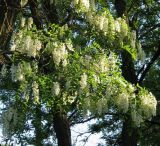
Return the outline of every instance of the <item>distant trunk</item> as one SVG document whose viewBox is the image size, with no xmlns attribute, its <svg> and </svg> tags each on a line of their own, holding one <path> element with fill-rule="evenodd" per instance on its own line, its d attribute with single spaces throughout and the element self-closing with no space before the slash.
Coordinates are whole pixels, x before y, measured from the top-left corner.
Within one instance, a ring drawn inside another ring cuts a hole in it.
<svg viewBox="0 0 160 146">
<path fill-rule="evenodd" d="M 56 112 L 54 115 L 54 119 L 53 124 L 54 124 L 54 128 L 58 142 L 58 146 L 71 146 L 71 134 L 69 122 L 67 118 L 67 115 L 66 114 L 59 111 L 60 112 Z"/>
</svg>

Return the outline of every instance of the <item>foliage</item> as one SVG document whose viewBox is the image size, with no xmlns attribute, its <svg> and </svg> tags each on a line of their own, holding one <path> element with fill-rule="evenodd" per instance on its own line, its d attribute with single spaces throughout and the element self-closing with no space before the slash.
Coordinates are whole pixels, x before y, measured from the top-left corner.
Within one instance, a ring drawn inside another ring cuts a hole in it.
<svg viewBox="0 0 160 146">
<path fill-rule="evenodd" d="M 115 18 L 106 6 L 103 1 L 85 0 L 62 1 L 50 1 L 50 6 L 55 6 L 59 20 L 58 24 L 51 24 L 44 22 L 43 26 L 40 30 L 34 25 L 32 17 L 27 18 L 21 17 L 17 19 L 13 33 L 10 41 L 9 50 L 12 54 L 10 57 L 10 63 L 3 64 L 1 71 L 1 86 L 4 90 L 13 92 L 12 100 L 8 102 L 2 114 L 3 135 L 10 139 L 12 135 L 19 135 L 24 133 L 26 126 L 31 127 L 37 124 L 35 108 L 39 107 L 42 114 L 41 121 L 47 123 L 41 127 L 47 127 L 45 132 L 53 128 L 50 124 L 55 113 L 59 110 L 69 114 L 77 109 L 84 119 L 87 116 L 103 117 L 108 111 L 112 110 L 123 115 L 119 120 L 123 120 L 126 116 L 130 115 L 134 126 L 140 126 L 143 121 L 150 119 L 156 115 L 156 108 L 157 102 L 153 94 L 139 85 L 134 85 L 128 82 L 122 75 L 121 63 L 122 64 L 121 52 L 126 51 L 130 54 L 133 60 L 137 60 L 137 55 L 142 61 L 144 57 L 144 53 L 141 49 L 140 43 L 137 39 L 136 32 L 129 27 L 127 17 L 119 18 Z M 69 16 L 68 9 L 72 10 L 71 14 L 75 17 L 68 24 L 64 24 L 66 12 Z M 28 1 L 21 1 L 21 7 L 26 7 Z M 42 138 L 47 139 L 50 135 L 49 134 Z M 41 2 L 39 2 L 39 9 L 41 9 Z M 12 83 L 8 87 L 8 82 Z M 24 111 L 20 114 L 19 110 Z"/>
</svg>

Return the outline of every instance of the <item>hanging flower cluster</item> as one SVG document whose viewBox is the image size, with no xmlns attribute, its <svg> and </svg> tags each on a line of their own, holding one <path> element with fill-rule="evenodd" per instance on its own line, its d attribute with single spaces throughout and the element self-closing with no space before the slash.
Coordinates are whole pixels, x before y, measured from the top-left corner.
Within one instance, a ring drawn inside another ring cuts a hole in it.
<svg viewBox="0 0 160 146">
<path fill-rule="evenodd" d="M 50 100 L 51 103 L 56 101 L 51 99 L 58 99 L 56 102 L 64 108 L 68 108 L 75 101 L 77 101 L 77 106 L 85 115 L 89 112 L 100 116 L 107 112 L 108 109 L 113 108 L 119 112 L 124 113 L 130 113 L 133 118 L 133 121 L 142 121 L 143 118 L 150 118 L 155 115 L 156 103 L 155 97 L 153 95 L 143 92 L 137 95 L 135 93 L 136 87 L 130 84 L 122 77 L 118 57 L 110 50 L 106 50 L 99 47 L 92 46 L 93 41 L 84 48 L 76 48 L 76 44 L 73 43 L 72 40 L 67 38 L 65 32 L 64 28 L 58 28 L 57 26 L 49 33 L 50 37 L 46 37 L 43 50 L 40 52 L 42 45 L 40 40 L 36 37 L 38 35 L 30 33 L 33 35 L 25 33 L 19 32 L 13 40 L 14 44 L 10 47 L 21 54 L 25 54 L 30 57 L 34 57 L 37 63 L 31 65 L 25 62 L 13 63 L 11 69 L 12 81 L 21 83 L 26 80 L 31 86 L 29 91 L 31 92 L 35 102 L 39 103 L 44 100 Z M 87 14 L 87 20 L 94 28 L 98 28 L 98 31 L 104 33 L 105 36 L 109 35 L 113 36 L 117 36 L 121 38 L 129 37 L 133 39 L 133 47 L 135 42 L 135 33 L 130 34 L 129 29 L 124 19 L 120 18 L 114 20 L 110 14 L 105 13 L 101 15 L 91 11 L 91 15 Z M 38 60 L 38 56 L 41 52 L 50 59 L 49 60 L 46 65 L 39 66 L 41 62 L 45 57 L 41 60 Z M 26 77 L 26 72 L 35 72 L 34 78 L 30 75 L 29 81 Z M 78 1 L 78 4 L 88 5 L 84 1 Z M 40 81 L 41 76 L 50 79 Z M 53 94 L 48 94 L 47 98 L 43 99 L 43 94 L 45 97 L 48 92 Z M 45 72 L 39 72 L 39 70 L 45 70 Z M 134 109 L 134 105 L 137 108 L 138 110 Z M 42 88 L 47 85 L 48 88 Z M 96 17 L 96 21 L 92 20 Z M 39 78 L 39 82 L 35 80 Z M 145 113 L 145 108 L 148 113 Z M 50 85 L 46 83 L 51 82 Z M 46 72 L 48 68 L 49 72 Z M 135 102 L 132 102 L 134 98 Z"/>
<path fill-rule="evenodd" d="M 15 66 L 13 63 L 10 70 L 11 70 L 12 81 L 14 82 L 21 81 L 25 80 L 24 79 L 24 75 L 22 69 L 23 71 L 22 67 L 23 68 L 20 63 L 19 65 L 18 63 L 18 66 Z"/>
<path fill-rule="evenodd" d="M 63 103 L 65 106 L 70 105 L 76 100 L 77 96 L 77 92 L 74 93 L 70 95 L 67 94 L 67 92 L 64 92 L 62 96 L 62 99 Z"/>
<path fill-rule="evenodd" d="M 140 126 L 140 123 L 147 119 L 149 119 L 156 115 L 156 110 L 157 102 L 153 94 L 142 88 L 141 88 L 137 96 L 138 98 L 138 100 L 134 99 L 134 101 L 132 98 L 132 103 L 131 112 L 132 120 L 134 121 L 135 125 Z"/>
<path fill-rule="evenodd" d="M 89 10 L 90 6 L 90 1 L 88 0 L 73 0 L 73 4 L 75 8 L 76 7 L 78 11 L 80 11 L 85 12 Z"/>
<path fill-rule="evenodd" d="M 15 35 L 12 41 L 13 41 L 12 45 L 11 46 L 11 51 L 16 51 L 21 53 L 26 54 L 30 57 L 35 57 L 39 54 L 40 48 L 41 50 L 42 45 L 40 40 L 31 38 L 31 36 L 30 35 L 26 35 L 25 32 L 20 31 L 17 35 L 16 33 Z"/>
<path fill-rule="evenodd" d="M 100 56 L 96 58 L 99 62 L 95 66 L 96 62 L 95 58 L 91 56 L 87 55 L 83 56 L 84 60 L 82 58 L 83 65 L 85 68 L 87 67 L 88 72 L 83 72 L 81 76 L 80 83 L 80 87 L 82 91 L 83 92 L 79 92 L 79 96 L 84 96 L 85 93 L 85 97 L 83 100 L 84 104 L 82 108 L 84 113 L 84 115 L 89 113 L 86 111 L 90 111 L 92 114 L 96 114 L 100 115 L 107 112 L 111 105 L 111 107 L 115 106 L 119 112 L 126 113 L 130 113 L 135 124 L 136 125 L 140 124 L 144 119 L 148 119 L 155 115 L 156 113 L 156 108 L 157 102 L 155 98 L 152 94 L 147 92 L 143 88 L 139 89 L 139 93 L 138 96 L 135 92 L 138 88 L 129 83 L 123 78 L 122 77 L 120 73 L 118 73 L 119 68 L 117 63 L 116 65 L 117 59 L 117 58 L 115 54 L 111 53 L 109 57 L 103 57 L 106 55 L 100 55 Z M 113 66 L 115 68 L 112 70 Z M 97 97 L 98 95 L 98 99 L 97 101 Z M 80 69 L 83 70 L 83 68 Z M 87 86 L 87 91 L 86 89 Z"/>
<path fill-rule="evenodd" d="M 83 89 L 87 86 L 87 76 L 84 72 L 81 76 L 80 84 L 80 88 Z"/>
<path fill-rule="evenodd" d="M 53 82 L 52 93 L 53 95 L 58 96 L 60 93 L 60 86 L 59 82 Z"/>
<path fill-rule="evenodd" d="M 39 86 L 37 82 L 35 81 L 33 81 L 32 86 L 32 90 L 35 103 L 39 103 Z"/>
<path fill-rule="evenodd" d="M 100 31 L 104 33 L 102 34 L 112 37 L 117 33 L 117 37 L 118 35 L 119 37 L 123 42 L 123 38 L 128 36 L 129 30 L 129 28 L 126 22 L 123 18 L 117 18 L 115 21 L 114 19 L 110 13 L 106 11 L 105 11 L 101 14 L 97 14 L 97 13 L 93 11 L 88 11 L 90 12 L 86 13 L 86 18 L 90 25 L 91 25 Z"/>
<path fill-rule="evenodd" d="M 139 94 L 140 102 L 140 109 L 142 110 L 138 111 L 143 115 L 144 115 L 147 120 L 149 118 L 156 115 L 156 108 L 157 102 L 155 98 L 151 92 L 148 93 L 147 90 L 145 94 L 144 92 L 141 96 L 141 93 L 139 93 L 140 95 Z M 141 92 L 143 92 L 142 89 Z"/>
<path fill-rule="evenodd" d="M 10 69 L 12 80 L 14 82 L 20 81 L 24 81 L 25 79 L 25 75 L 30 74 L 31 74 L 32 70 L 31 65 L 30 67 L 30 63 L 26 62 L 21 62 L 23 63 L 18 63 L 18 65 L 12 64 L 11 68 Z"/>
<path fill-rule="evenodd" d="M 131 42 L 130 43 L 132 48 L 136 48 L 136 31 L 133 30 L 132 32 L 131 30 L 130 37 Z"/>
<path fill-rule="evenodd" d="M 62 65 L 64 68 L 67 64 L 67 58 L 68 52 L 64 43 L 60 43 L 60 44 L 55 43 L 54 46 L 52 53 L 53 60 L 56 65 L 59 66 L 62 61 Z"/>
<path fill-rule="evenodd" d="M 118 108 L 125 113 L 128 112 L 129 106 L 129 94 L 127 93 L 123 93 L 125 92 L 121 93 L 117 96 L 116 101 L 115 99 Z"/>
</svg>

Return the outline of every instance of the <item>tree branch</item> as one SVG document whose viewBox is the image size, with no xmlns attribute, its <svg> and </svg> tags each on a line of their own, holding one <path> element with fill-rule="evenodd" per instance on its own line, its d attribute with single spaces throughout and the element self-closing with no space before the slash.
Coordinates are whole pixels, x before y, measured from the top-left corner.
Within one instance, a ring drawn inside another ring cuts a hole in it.
<svg viewBox="0 0 160 146">
<path fill-rule="evenodd" d="M 138 82 L 140 85 L 142 83 L 146 75 L 147 74 L 151 67 L 158 58 L 160 55 L 160 41 L 159 44 L 158 49 L 155 54 L 151 60 L 148 64 L 144 71 L 143 72 Z"/>
<path fill-rule="evenodd" d="M 160 27 L 160 23 L 156 24 L 150 28 L 150 29 L 143 33 L 141 34 L 143 35 L 140 35 L 139 39 L 141 39 L 149 33 L 159 27 Z"/>
</svg>

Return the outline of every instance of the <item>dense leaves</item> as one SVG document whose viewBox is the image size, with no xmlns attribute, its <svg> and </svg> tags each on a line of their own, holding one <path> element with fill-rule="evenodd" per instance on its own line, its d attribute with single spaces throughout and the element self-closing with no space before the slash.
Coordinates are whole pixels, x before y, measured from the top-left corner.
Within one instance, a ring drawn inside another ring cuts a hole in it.
<svg viewBox="0 0 160 146">
<path fill-rule="evenodd" d="M 69 122 L 75 123 L 91 117 L 98 118 L 102 118 L 102 122 L 96 124 L 90 127 L 92 131 L 97 132 L 104 128 L 103 132 L 113 130 L 113 135 L 106 135 L 111 137 L 115 136 L 111 142 L 109 137 L 107 144 L 112 144 L 120 139 L 117 144 L 124 140 L 120 135 L 122 124 L 126 119 L 130 119 L 130 127 L 142 127 L 142 132 L 146 125 L 145 122 L 150 120 L 156 113 L 157 100 L 151 92 L 158 96 L 160 92 L 154 92 L 148 81 L 152 80 L 157 85 L 159 67 L 157 62 L 152 70 L 150 67 L 158 57 L 160 53 L 152 59 L 153 50 L 157 48 L 158 32 L 157 27 L 158 17 L 150 18 L 149 15 L 153 15 L 157 15 L 159 9 L 155 7 L 156 1 L 147 1 L 143 2 L 139 1 L 132 6 L 133 2 L 130 1 L 121 3 L 115 2 L 115 8 L 119 17 L 117 19 L 112 2 L 98 1 L 91 0 L 43 1 L 21 0 L 18 4 L 21 9 L 12 25 L 13 29 L 8 37 L 8 30 L 2 25 L 2 38 L 7 36 L 6 45 L 0 50 L 7 60 L 1 63 L 1 89 L 5 91 L 1 93 L 1 101 L 3 105 L 1 119 L 2 117 L 3 134 L 5 138 L 10 140 L 15 136 L 20 143 L 29 143 L 39 146 L 49 142 L 49 137 L 54 138 L 56 133 L 59 145 L 71 146 Z M 130 70 L 136 70 L 138 75 L 137 81 L 132 82 L 132 76 L 126 76 Z M 118 119 L 112 116 L 107 121 L 106 116 L 108 112 L 118 115 Z M 152 38 L 147 37 L 148 26 L 151 33 Z M 115 122 L 119 125 L 116 132 Z M 130 62 L 136 66 L 127 66 Z M 31 133 L 31 136 L 25 135 L 25 132 Z M 154 80 L 151 74 L 157 75 Z M 148 17 L 144 12 L 148 9 Z M 13 96 L 5 95 L 11 92 Z M 147 50 L 148 47 L 153 47 L 153 49 Z M 145 76 L 149 70 L 148 77 Z M 147 63 L 151 65 L 148 68 Z M 5 4 L 9 5 L 9 1 Z M 139 143 L 143 143 L 142 139 Z"/>
</svg>

